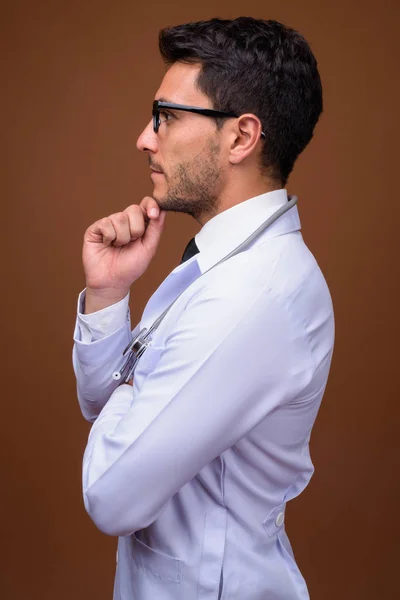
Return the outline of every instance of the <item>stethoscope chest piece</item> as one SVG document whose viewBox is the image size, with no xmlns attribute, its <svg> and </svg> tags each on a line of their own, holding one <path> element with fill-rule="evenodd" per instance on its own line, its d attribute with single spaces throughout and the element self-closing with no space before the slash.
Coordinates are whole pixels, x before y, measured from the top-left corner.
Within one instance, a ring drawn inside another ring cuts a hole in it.
<svg viewBox="0 0 400 600">
<path fill-rule="evenodd" d="M 151 339 L 147 339 L 147 328 L 143 328 L 139 333 L 126 347 L 123 353 L 124 357 L 128 352 L 128 357 L 123 366 L 119 371 L 114 372 L 112 376 L 114 380 L 119 380 L 123 378 L 127 381 L 129 381 L 137 363 L 147 348 L 150 344 Z"/>
</svg>

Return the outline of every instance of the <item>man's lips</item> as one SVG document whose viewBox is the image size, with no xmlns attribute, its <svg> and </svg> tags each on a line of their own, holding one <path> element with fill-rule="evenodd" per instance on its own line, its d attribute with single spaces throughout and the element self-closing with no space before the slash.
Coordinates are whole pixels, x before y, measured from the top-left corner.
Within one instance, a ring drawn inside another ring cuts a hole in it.
<svg viewBox="0 0 400 600">
<path fill-rule="evenodd" d="M 154 167 L 150 164 L 149 163 L 149 167 L 152 172 L 158 173 L 162 173 L 162 171 Z"/>
<path fill-rule="evenodd" d="M 154 169 L 151 169 L 151 175 L 163 175 L 163 173 Z"/>
</svg>

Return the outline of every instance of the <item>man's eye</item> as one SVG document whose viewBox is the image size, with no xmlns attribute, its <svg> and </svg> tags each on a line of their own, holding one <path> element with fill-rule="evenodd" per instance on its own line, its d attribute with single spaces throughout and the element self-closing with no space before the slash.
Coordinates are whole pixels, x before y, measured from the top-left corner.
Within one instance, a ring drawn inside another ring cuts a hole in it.
<svg viewBox="0 0 400 600">
<path fill-rule="evenodd" d="M 163 122 L 171 120 L 172 117 L 173 119 L 173 115 L 169 113 L 164 111 L 160 111 L 160 113 L 161 121 Z"/>
</svg>

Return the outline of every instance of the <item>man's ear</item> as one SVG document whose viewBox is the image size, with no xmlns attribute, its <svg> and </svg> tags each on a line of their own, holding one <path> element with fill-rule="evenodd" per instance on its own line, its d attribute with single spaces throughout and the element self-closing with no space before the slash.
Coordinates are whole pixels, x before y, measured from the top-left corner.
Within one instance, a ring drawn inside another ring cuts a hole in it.
<svg viewBox="0 0 400 600">
<path fill-rule="evenodd" d="M 250 113 L 240 115 L 237 121 L 232 123 L 232 130 L 235 134 L 233 141 L 232 141 L 229 153 L 229 161 L 233 164 L 238 164 L 248 156 L 254 152 L 258 144 L 263 143 L 261 122 L 256 116 Z"/>
</svg>

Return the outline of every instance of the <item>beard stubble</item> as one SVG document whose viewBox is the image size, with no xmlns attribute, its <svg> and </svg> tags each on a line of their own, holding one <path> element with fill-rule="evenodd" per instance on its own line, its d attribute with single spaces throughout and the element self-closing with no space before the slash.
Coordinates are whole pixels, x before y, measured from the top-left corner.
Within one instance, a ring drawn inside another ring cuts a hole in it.
<svg viewBox="0 0 400 600">
<path fill-rule="evenodd" d="M 202 215 L 206 215 L 211 219 L 218 211 L 218 191 L 221 178 L 221 171 L 218 165 L 219 142 L 211 138 L 206 149 L 198 155 L 191 159 L 177 164 L 169 177 L 164 173 L 167 185 L 167 194 L 162 197 L 153 196 L 162 210 L 186 213 L 199 220 Z"/>
</svg>

